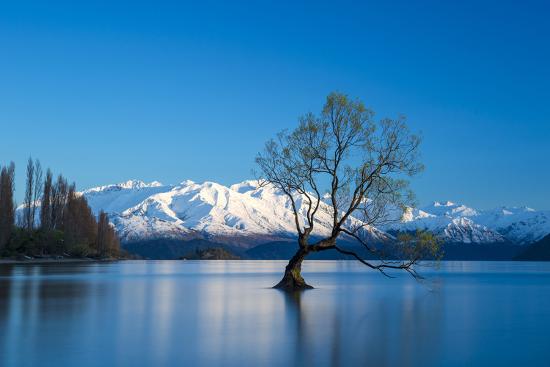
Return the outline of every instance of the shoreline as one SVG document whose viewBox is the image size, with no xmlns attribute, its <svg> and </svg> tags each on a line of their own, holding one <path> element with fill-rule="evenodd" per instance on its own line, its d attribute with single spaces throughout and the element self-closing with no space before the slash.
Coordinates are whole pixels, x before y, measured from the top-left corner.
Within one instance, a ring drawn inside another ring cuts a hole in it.
<svg viewBox="0 0 550 367">
<path fill-rule="evenodd" d="M 121 259 L 104 259 L 78 258 L 49 259 L 45 258 L 37 259 L 31 259 L 21 260 L 5 258 L 0 258 L 0 265 L 21 265 L 52 264 L 78 263 L 110 262 L 118 261 Z"/>
<path fill-rule="evenodd" d="M 227 261 L 256 261 L 260 262 L 267 261 L 278 261 L 284 263 L 288 262 L 288 260 L 282 259 L 234 259 L 230 260 L 218 259 L 89 259 L 75 258 L 53 259 L 36 259 L 20 260 L 0 258 L 0 266 L 5 265 L 30 265 L 53 264 L 87 263 L 100 263 L 126 261 L 130 261 L 134 260 L 141 261 L 172 261 L 191 262 L 202 261 L 206 262 Z M 528 262 L 549 262 L 544 260 L 525 260 L 503 259 L 484 260 L 466 259 L 456 259 L 454 260 L 440 260 L 439 263 L 460 262 L 511 262 L 515 263 Z M 357 260 L 351 259 L 306 259 L 307 262 L 354 262 Z"/>
</svg>

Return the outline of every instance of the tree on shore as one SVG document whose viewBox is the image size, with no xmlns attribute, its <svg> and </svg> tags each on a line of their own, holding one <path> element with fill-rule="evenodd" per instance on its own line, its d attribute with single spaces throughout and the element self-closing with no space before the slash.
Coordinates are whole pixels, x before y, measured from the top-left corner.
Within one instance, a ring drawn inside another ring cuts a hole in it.
<svg viewBox="0 0 550 367">
<path fill-rule="evenodd" d="M 61 175 L 59 175 L 55 183 L 52 187 L 51 192 L 51 197 L 50 220 L 52 229 L 61 230 L 63 229 L 63 219 L 68 197 L 68 184 L 66 179 Z"/>
<path fill-rule="evenodd" d="M 14 184 L 15 166 L 12 161 L 9 166 L 1 168 L 0 173 L 0 253 L 8 243 L 11 237 L 14 225 L 15 225 L 15 213 L 13 195 L 14 197 Z"/>
<path fill-rule="evenodd" d="M 52 230 L 52 173 L 50 169 L 48 169 L 46 174 L 41 202 L 40 221 L 42 230 L 47 231 Z"/>
<path fill-rule="evenodd" d="M 43 175 L 42 167 L 40 161 L 36 158 L 34 166 L 34 188 L 32 198 L 32 219 L 33 227 L 36 222 L 36 215 L 39 201 L 42 195 Z"/>
<path fill-rule="evenodd" d="M 29 157 L 26 170 L 26 176 L 25 195 L 23 204 L 24 206 L 23 225 L 29 232 L 33 230 L 36 222 L 36 214 L 37 204 L 42 192 L 42 168 L 39 160 L 32 161 L 34 160 Z"/>
<path fill-rule="evenodd" d="M 369 242 L 367 234 L 370 227 L 387 222 L 395 218 L 395 209 L 404 209 L 413 199 L 406 178 L 415 175 L 424 168 L 418 158 L 421 139 L 410 132 L 403 118 L 374 121 L 374 114 L 359 101 L 353 100 L 342 94 L 332 93 L 328 97 L 320 115 L 307 114 L 301 118 L 298 127 L 292 131 L 282 131 L 276 138 L 267 142 L 264 150 L 257 155 L 256 162 L 260 169 L 262 184 L 269 184 L 282 191 L 289 200 L 298 237 L 298 249 L 287 265 L 282 280 L 274 287 L 287 290 L 295 290 L 311 288 L 304 280 L 301 274 L 301 264 L 309 254 L 322 251 L 333 250 L 352 257 L 368 267 L 386 274 L 387 269 L 401 269 L 416 277 L 415 265 L 426 255 L 435 255 L 438 249 L 435 240 L 427 234 L 406 237 L 394 248 L 399 250 L 400 259 L 391 261 L 384 260 L 384 251 Z M 322 238 L 312 238 L 317 215 L 321 207 L 330 213 L 332 230 L 330 234 Z M 336 241 L 342 236 L 355 239 L 368 253 L 378 258 L 377 262 L 368 261 L 355 252 L 340 246 Z"/>
<path fill-rule="evenodd" d="M 109 229 L 107 233 L 107 240 L 108 246 L 109 256 L 113 257 L 117 257 L 120 255 L 121 251 L 120 244 L 120 240 L 113 226 L 109 225 Z"/>
<path fill-rule="evenodd" d="M 107 233 L 109 225 L 107 215 L 105 212 L 101 211 L 98 218 L 97 235 L 97 243 L 96 245 L 99 256 L 104 257 L 107 252 Z"/>
<path fill-rule="evenodd" d="M 103 211 L 101 211 L 98 218 L 97 243 L 97 251 L 99 256 L 101 257 L 118 256 L 120 244 L 113 228 L 109 223 L 108 215 Z"/>
<path fill-rule="evenodd" d="M 63 229 L 66 246 L 75 249 L 79 255 L 88 256 L 86 247 L 90 247 L 90 250 L 98 250 L 90 246 L 95 247 L 97 238 L 97 222 L 85 198 L 77 193 L 74 182 L 69 188 L 67 199 L 66 207 L 63 214 Z"/>
<path fill-rule="evenodd" d="M 110 225 L 107 214 L 103 212 L 96 218 L 85 197 L 76 191 L 75 183 L 69 186 L 66 179 L 60 174 L 54 183 L 52 171 L 48 168 L 44 179 L 40 162 L 29 158 L 26 169 L 25 197 L 16 226 L 15 219 L 14 185 L 15 166 L 12 162 L 9 166 L 0 167 L 0 256 L 6 255 L 11 256 L 22 254 L 33 256 L 51 254 L 69 254 L 73 256 L 84 256 L 117 257 L 120 252 L 120 243 L 113 226 Z"/>
</svg>

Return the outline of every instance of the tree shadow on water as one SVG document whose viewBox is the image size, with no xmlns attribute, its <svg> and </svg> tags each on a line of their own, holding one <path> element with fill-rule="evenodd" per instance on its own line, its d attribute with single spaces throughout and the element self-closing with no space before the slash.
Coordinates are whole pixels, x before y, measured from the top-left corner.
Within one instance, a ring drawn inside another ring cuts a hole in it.
<svg viewBox="0 0 550 367">
<path fill-rule="evenodd" d="M 444 314 L 445 304 L 440 294 L 420 292 L 415 294 L 400 293 L 396 289 L 386 295 L 353 293 L 325 290 L 310 290 L 299 292 L 279 292 L 284 300 L 288 358 L 289 365 L 302 366 L 369 366 L 392 365 L 435 365 L 441 356 L 439 351 L 442 346 L 442 334 L 444 330 Z"/>
<path fill-rule="evenodd" d="M 340 365 L 341 357 L 341 342 L 340 333 L 341 329 L 340 318 L 336 312 L 329 319 L 319 320 L 319 314 L 306 300 L 308 292 L 314 292 L 311 290 L 304 290 L 295 292 L 279 291 L 284 298 L 284 303 L 286 308 L 288 337 L 293 346 L 289 349 L 291 355 L 290 359 L 291 365 L 298 366 L 310 366 L 327 365 L 336 366 Z"/>
</svg>

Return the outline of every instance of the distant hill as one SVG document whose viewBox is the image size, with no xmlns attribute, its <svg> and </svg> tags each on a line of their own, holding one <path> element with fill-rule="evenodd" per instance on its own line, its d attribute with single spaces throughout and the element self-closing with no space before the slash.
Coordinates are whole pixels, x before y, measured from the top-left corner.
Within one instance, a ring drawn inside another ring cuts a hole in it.
<svg viewBox="0 0 550 367">
<path fill-rule="evenodd" d="M 260 245 L 246 251 L 246 257 L 250 259 L 267 260 L 289 260 L 296 252 L 298 245 L 296 241 L 279 241 Z M 353 259 L 353 257 L 342 254 L 334 250 L 329 250 L 310 254 L 306 259 L 313 260 L 348 260 Z M 353 250 L 362 256 L 367 259 L 372 257 L 363 250 L 360 246 L 352 244 L 346 243 L 341 245 L 344 248 Z"/>
<path fill-rule="evenodd" d="M 201 239 L 186 240 L 168 239 L 157 239 L 155 240 L 147 240 L 123 244 L 125 250 L 146 259 L 179 259 L 193 253 L 214 248 L 222 249 L 226 252 L 242 259 L 275 260 L 288 260 L 295 254 L 298 245 L 296 241 L 279 241 L 262 244 L 249 249 L 244 249 L 237 245 L 229 245 Z M 443 260 L 472 260 L 476 261 L 491 260 L 512 260 L 519 257 L 526 248 L 525 246 L 508 244 L 445 244 L 443 248 L 444 254 Z M 353 259 L 351 257 L 332 250 L 314 253 L 307 257 L 312 260 L 340 260 Z M 354 251 L 367 260 L 374 257 L 359 245 L 343 241 L 340 246 Z M 537 253 L 533 255 L 533 260 L 538 260 L 541 255 Z M 532 245 L 526 249 L 531 250 Z M 546 248 L 550 248 L 548 244 Z"/>
<path fill-rule="evenodd" d="M 195 251 L 188 254 L 182 257 L 183 260 L 239 260 L 240 258 L 227 250 L 223 248 L 213 247 L 214 248 L 200 249 L 196 249 Z"/>
<path fill-rule="evenodd" d="M 527 247 L 523 245 L 515 245 L 506 243 L 502 244 L 468 244 L 461 243 L 457 244 L 443 244 L 443 260 L 462 261 L 505 261 L 512 260 Z"/>
<path fill-rule="evenodd" d="M 516 257 L 516 260 L 533 261 L 550 261 L 550 235 L 548 235 L 541 240 L 529 246 L 521 253 Z"/>
<path fill-rule="evenodd" d="M 244 254 L 244 250 L 239 247 L 222 244 L 217 243 L 201 239 L 197 239 L 186 241 L 174 239 L 156 239 L 154 240 L 146 240 L 123 244 L 123 248 L 130 253 L 138 255 L 143 258 L 156 260 L 165 259 L 179 259 L 189 254 L 200 250 L 204 250 L 212 248 L 219 248 L 227 250 L 228 252 L 240 257 Z"/>
<path fill-rule="evenodd" d="M 443 260 L 469 261 L 479 261 L 494 260 L 499 261 L 512 260 L 525 249 L 525 246 L 508 244 L 444 244 L 443 249 L 444 255 Z M 247 258 L 254 259 L 277 260 L 288 260 L 293 256 L 297 248 L 297 242 L 284 242 L 273 242 L 260 245 L 246 251 Z M 329 250 L 323 252 L 311 254 L 307 259 L 330 260 L 341 260 L 354 259 L 350 256 L 344 255 L 336 251 Z M 356 244 L 346 242 L 340 245 L 347 249 L 353 250 L 365 259 L 374 259 L 373 255 L 369 253 L 360 246 Z"/>
</svg>

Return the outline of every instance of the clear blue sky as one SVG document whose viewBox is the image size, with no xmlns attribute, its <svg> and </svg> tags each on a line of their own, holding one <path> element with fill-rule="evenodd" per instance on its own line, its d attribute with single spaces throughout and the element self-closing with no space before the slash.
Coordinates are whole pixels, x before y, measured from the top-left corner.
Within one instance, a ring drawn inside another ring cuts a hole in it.
<svg viewBox="0 0 550 367">
<path fill-rule="evenodd" d="M 423 157 L 427 170 L 412 183 L 421 204 L 448 199 L 483 208 L 501 205 L 524 205 L 550 210 L 550 7 L 543 2 L 409 1 L 360 6 L 350 2 L 257 2 L 243 3 L 202 1 L 201 5 L 155 2 L 42 2 L 14 1 L 0 3 L 0 163 L 15 160 L 18 170 L 18 198 L 22 196 L 24 167 L 27 156 L 37 157 L 56 172 L 62 172 L 82 188 L 137 178 L 175 184 L 185 179 L 212 180 L 227 184 L 250 178 L 254 156 L 266 140 L 282 129 L 294 126 L 300 114 L 319 111 L 328 92 L 335 90 L 360 98 L 381 117 L 406 114 L 413 129 L 424 135 Z"/>
</svg>

